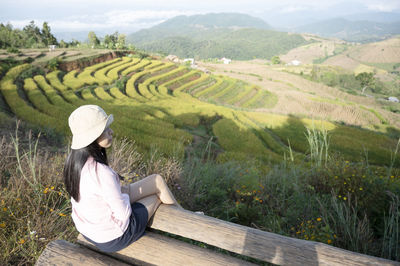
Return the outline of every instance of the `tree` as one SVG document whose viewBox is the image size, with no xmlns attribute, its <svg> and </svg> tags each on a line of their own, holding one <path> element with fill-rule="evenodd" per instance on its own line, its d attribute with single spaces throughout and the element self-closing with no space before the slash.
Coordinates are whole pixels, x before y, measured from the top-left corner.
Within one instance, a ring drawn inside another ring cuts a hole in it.
<svg viewBox="0 0 400 266">
<path fill-rule="evenodd" d="M 124 48 L 125 48 L 126 36 L 125 34 L 119 34 L 118 37 L 117 44 L 117 48 L 121 49 Z"/>
<path fill-rule="evenodd" d="M 68 47 L 68 43 L 67 43 L 63 40 L 62 39 L 59 43 L 59 47 L 62 48 L 67 48 Z"/>
<path fill-rule="evenodd" d="M 96 35 L 93 31 L 91 31 L 88 33 L 88 37 L 89 45 L 93 48 L 99 45 L 100 43 L 100 42 Z"/>
<path fill-rule="evenodd" d="M 280 58 L 278 57 L 280 56 L 273 56 L 271 59 L 271 63 L 274 64 L 280 64 L 281 62 Z"/>
<path fill-rule="evenodd" d="M 117 30 L 116 32 L 110 35 L 106 35 L 104 39 L 105 46 L 110 49 L 113 49 L 117 47 L 118 39 L 118 37 L 119 35 Z"/>
<path fill-rule="evenodd" d="M 25 44 L 26 47 L 31 47 L 29 48 L 44 46 L 44 44 L 42 40 L 42 34 L 39 28 L 35 25 L 34 21 L 31 21 L 29 25 L 25 26 L 23 29 L 23 31 L 26 35 L 27 40 Z"/>
<path fill-rule="evenodd" d="M 365 89 L 368 88 L 373 88 L 375 85 L 375 81 L 374 74 L 371 72 L 361 72 L 363 73 L 359 73 L 355 78 L 360 82 L 362 89 L 362 94 L 364 94 Z"/>
<path fill-rule="evenodd" d="M 55 45 L 57 44 L 57 40 L 56 39 L 51 32 L 50 26 L 49 26 L 47 22 L 44 22 L 42 28 L 42 41 L 43 41 L 45 45 Z"/>
</svg>

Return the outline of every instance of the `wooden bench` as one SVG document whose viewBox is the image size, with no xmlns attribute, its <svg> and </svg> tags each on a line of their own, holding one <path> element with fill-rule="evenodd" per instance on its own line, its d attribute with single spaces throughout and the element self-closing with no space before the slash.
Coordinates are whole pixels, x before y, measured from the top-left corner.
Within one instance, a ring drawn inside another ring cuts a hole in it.
<svg viewBox="0 0 400 266">
<path fill-rule="evenodd" d="M 36 265 L 157 265 L 250 265 L 251 263 L 229 254 L 234 253 L 256 259 L 260 261 L 283 265 L 400 265 L 398 262 L 361 254 L 341 249 L 322 243 L 291 238 L 239 225 L 174 207 L 169 205 L 161 205 L 155 214 L 150 227 L 157 230 L 208 244 L 230 252 L 219 252 L 192 244 L 154 232 L 148 232 L 140 239 L 126 248 L 116 253 L 102 253 L 80 235 L 78 239 L 78 244 L 74 244 L 61 240 L 50 242 L 37 261 Z"/>
</svg>

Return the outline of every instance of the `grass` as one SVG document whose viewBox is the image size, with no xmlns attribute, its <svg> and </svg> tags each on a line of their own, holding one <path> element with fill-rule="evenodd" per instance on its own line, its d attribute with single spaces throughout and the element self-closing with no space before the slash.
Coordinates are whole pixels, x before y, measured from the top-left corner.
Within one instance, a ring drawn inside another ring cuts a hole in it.
<svg viewBox="0 0 400 266">
<path fill-rule="evenodd" d="M 54 239 L 63 239 L 74 242 L 78 234 L 70 217 L 71 209 L 69 197 L 62 181 L 62 168 L 68 151 L 67 147 L 59 146 L 56 153 L 43 141 L 26 125 L 17 126 L 14 133 L 6 134 L 0 140 L 0 154 L 2 159 L 0 163 L 0 193 L 1 197 L 0 206 L 0 247 L 2 251 L 0 261 L 2 265 L 26 264 L 33 265 L 47 244 Z M 116 140 L 110 153 L 110 163 L 117 172 L 126 177 L 126 182 L 139 179 L 152 173 L 162 173 L 169 184 L 173 187 L 181 171 L 178 161 L 172 158 L 168 159 L 163 158 L 154 153 L 149 158 L 145 158 L 137 152 L 137 148 L 128 140 Z"/>
<path fill-rule="evenodd" d="M 103 77 L 115 69 L 128 73 L 135 72 L 131 78 L 127 77 L 116 87 L 102 89 L 96 85 L 79 88 L 76 73 L 64 75 L 64 80 L 75 80 L 81 97 L 60 81 L 60 71 L 26 78 L 27 100 L 19 97 L 18 90 L 23 89 L 15 81 L 28 65 L 11 68 L 0 82 L 0 88 L 13 113 L 34 124 L 45 127 L 58 126 L 58 134 L 67 133 L 66 120 L 69 111 L 82 104 L 97 104 L 116 117 L 113 128 L 118 138 L 126 137 L 136 143 L 115 141 L 112 152 L 113 168 L 134 180 L 151 173 L 160 173 L 166 178 L 184 207 L 193 210 L 202 210 L 215 217 L 289 236 L 318 241 L 356 251 L 399 260 L 395 246 L 398 241 L 396 198 L 389 195 L 399 195 L 399 158 L 397 137 L 389 136 L 389 131 L 380 133 L 346 125 L 292 116 L 243 111 L 201 101 L 185 91 L 204 96 L 224 83 L 230 90 L 225 87 L 218 91 L 216 100 L 229 100 L 245 89 L 245 82 L 229 80 L 219 76 L 213 81 L 208 74 L 193 72 L 180 68 L 160 73 L 166 66 L 161 66 L 159 61 L 143 60 L 132 66 L 117 63 L 101 72 Z M 62 238 L 73 241 L 76 234 L 69 218 L 68 200 L 60 180 L 60 170 L 66 155 L 67 147 L 50 148 L 44 147 L 28 134 L 21 137 L 21 132 L 29 132 L 26 128 L 4 136 L 0 152 L 3 159 L 0 164 L 2 203 L 0 229 L 7 241 L 2 247 L 6 252 L 2 259 L 8 263 L 15 262 L 32 264 L 49 239 Z M 153 85 L 152 91 L 158 91 L 160 95 L 149 100 L 137 93 L 136 88 L 142 89 L 146 84 Z M 40 215 L 50 215 L 42 219 L 52 226 L 36 236 L 40 223 Z M 261 99 L 276 103 L 277 99 L 265 92 L 264 97 L 254 97 L 253 107 Z M 15 216 L 17 208 L 24 208 L 17 218 L 11 216 L 11 211 Z M 46 133 L 46 138 L 67 139 Z M 166 94 L 170 85 L 176 88 L 172 94 Z"/>
<path fill-rule="evenodd" d="M 126 182 L 135 181 L 152 173 L 159 173 L 164 176 L 179 201 L 186 209 L 203 211 L 207 214 L 221 219 L 292 237 L 322 242 L 354 251 L 392 259 L 400 260 L 397 248 L 399 242 L 398 233 L 399 215 L 400 170 L 396 168 L 375 167 L 362 163 L 350 163 L 329 152 L 329 144 L 315 150 L 322 151 L 323 164 L 315 160 L 301 162 L 283 161 L 277 163 L 267 162 L 268 167 L 262 167 L 257 160 L 246 160 L 239 163 L 234 161 L 218 163 L 212 160 L 212 153 L 217 152 L 209 140 L 192 150 L 198 155 L 188 157 L 185 161 L 164 157 L 154 151 L 148 154 L 138 153 L 138 146 L 129 140 L 116 140 L 109 152 L 110 164 L 117 172 L 126 177 Z M 64 239 L 72 242 L 76 240 L 77 233 L 70 217 L 70 203 L 61 178 L 61 170 L 69 148 L 58 145 L 58 152 L 53 151 L 24 124 L 5 135 L 0 142 L 0 156 L 5 159 L 0 162 L 1 183 L 0 222 L 1 238 L 0 247 L 4 251 L 1 256 L 2 264 L 33 264 L 49 242 L 55 239 Z M 325 143 L 326 136 L 315 134 L 310 130 L 310 137 Z M 211 134 L 206 129 L 203 134 Z"/>
</svg>

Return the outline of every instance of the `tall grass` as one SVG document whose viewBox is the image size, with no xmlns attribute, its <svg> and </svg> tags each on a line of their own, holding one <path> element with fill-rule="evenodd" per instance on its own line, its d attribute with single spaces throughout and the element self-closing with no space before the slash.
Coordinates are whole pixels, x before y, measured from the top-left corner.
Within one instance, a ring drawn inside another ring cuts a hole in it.
<svg viewBox="0 0 400 266">
<path fill-rule="evenodd" d="M 0 247 L 2 251 L 0 257 L 0 264 L 33 264 L 49 241 L 60 238 L 69 239 L 75 238 L 76 234 L 69 216 L 70 209 L 68 196 L 61 181 L 62 163 L 64 155 L 56 153 L 52 153 L 40 148 L 38 139 L 32 138 L 32 131 L 24 132 L 16 126 L 15 136 L 2 137 L 0 154 L 2 161 L 0 172 L 1 183 L 0 238 Z"/>
<path fill-rule="evenodd" d="M 40 138 L 40 134 L 34 134 L 27 125 L 18 123 L 14 132 L 10 131 L 0 139 L 0 250 L 0 265 L 33 265 L 48 243 L 56 239 L 64 239 L 74 243 L 78 234 L 70 217 L 71 209 L 70 198 L 65 189 L 62 179 L 62 171 L 64 162 L 69 149 L 65 147 L 57 147 L 49 146 Z M 165 177 L 172 190 L 179 194 L 178 188 L 180 181 L 181 167 L 179 161 L 173 158 L 163 158 L 156 151 L 147 157 L 140 154 L 137 150 L 137 146 L 132 142 L 125 139 L 120 140 L 116 139 L 109 153 L 110 164 L 121 176 L 125 177 L 124 182 L 132 182 L 154 173 L 158 173 Z"/>
<path fill-rule="evenodd" d="M 321 167 L 324 162 L 325 167 L 328 160 L 329 158 L 328 153 L 330 141 L 330 137 L 328 136 L 328 132 L 326 129 L 318 130 L 313 126 L 311 129 L 307 128 L 306 127 L 307 132 L 306 133 L 305 132 L 307 141 L 308 141 L 310 153 L 310 158 L 312 162 L 317 166 L 315 167 Z"/>
<path fill-rule="evenodd" d="M 391 199 L 391 202 L 388 214 L 384 220 L 384 233 L 383 242 L 382 247 L 383 245 L 381 256 L 388 258 L 392 258 L 398 261 L 400 260 L 400 201 L 399 196 L 393 193 L 389 192 L 388 193 Z"/>
<path fill-rule="evenodd" d="M 357 252 L 367 253 L 370 248 L 372 240 L 372 234 L 369 223 L 369 220 L 366 214 L 360 214 L 357 205 L 357 200 L 355 204 L 351 204 L 350 194 L 347 195 L 349 201 L 340 201 L 334 193 L 329 202 L 324 204 L 320 203 L 323 218 L 331 227 L 334 232 L 342 237 L 337 240 L 339 245 L 343 248 Z"/>
</svg>

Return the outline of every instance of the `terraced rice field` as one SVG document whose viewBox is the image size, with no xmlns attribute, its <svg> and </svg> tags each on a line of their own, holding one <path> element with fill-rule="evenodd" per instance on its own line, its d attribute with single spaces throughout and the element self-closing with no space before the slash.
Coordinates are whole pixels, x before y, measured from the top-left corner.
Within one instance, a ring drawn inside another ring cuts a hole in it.
<svg viewBox="0 0 400 266">
<path fill-rule="evenodd" d="M 97 104 L 104 108 L 106 112 L 114 114 L 115 120 L 112 126 L 116 136 L 133 139 L 144 153 L 155 149 L 167 156 L 184 157 L 186 146 L 192 144 L 195 135 L 206 140 L 212 135 L 215 142 L 219 147 L 218 160 L 222 161 L 235 159 L 240 160 L 256 159 L 264 163 L 281 161 L 289 151 L 288 144 L 290 140 L 293 151 L 301 157 L 306 154 L 308 145 L 304 134 L 307 127 L 315 127 L 328 130 L 331 137 L 331 149 L 340 153 L 350 160 L 362 160 L 364 148 L 369 151 L 369 159 L 370 163 L 385 164 L 390 160 L 390 151 L 396 146 L 396 140 L 382 134 L 329 122 L 261 112 L 255 112 L 259 109 L 271 108 L 277 95 L 258 86 L 244 81 L 219 75 L 211 75 L 168 62 L 157 60 L 122 57 L 85 68 L 79 74 L 76 70 L 66 73 L 55 71 L 25 79 L 20 87 L 15 82 L 20 74 L 32 66 L 28 64 L 20 65 L 10 69 L 0 82 L 0 90 L 12 112 L 18 117 L 34 124 L 51 128 L 68 136 L 69 132 L 67 120 L 71 112 L 80 105 L 89 104 Z M 212 133 L 195 133 L 206 124 L 211 127 Z"/>
</svg>

